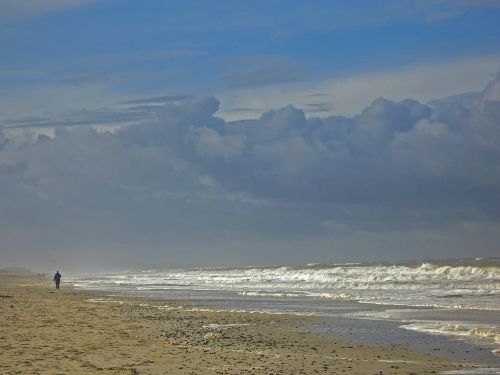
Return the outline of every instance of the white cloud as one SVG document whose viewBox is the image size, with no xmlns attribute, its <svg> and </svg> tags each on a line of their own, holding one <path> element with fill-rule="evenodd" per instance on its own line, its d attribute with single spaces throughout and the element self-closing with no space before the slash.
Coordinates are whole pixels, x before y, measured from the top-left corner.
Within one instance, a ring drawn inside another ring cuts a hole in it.
<svg viewBox="0 0 500 375">
<path fill-rule="evenodd" d="M 249 111 L 253 109 L 256 116 L 264 110 L 285 106 L 291 103 L 300 108 L 305 108 L 306 114 L 313 116 L 317 113 L 307 111 L 311 104 L 316 104 L 318 100 L 322 103 L 331 103 L 333 107 L 329 113 L 351 116 L 359 112 L 376 98 L 381 96 L 394 100 L 400 100 L 406 98 L 412 98 L 423 102 L 457 93 L 481 90 L 495 75 L 500 69 L 500 56 L 496 55 L 474 57 L 439 63 L 413 65 L 389 71 L 378 71 L 322 80 L 315 83 L 307 82 L 291 85 L 257 89 L 235 90 L 220 94 L 223 103 L 220 115 L 228 120 L 235 120 L 248 116 Z M 245 112 L 229 111 L 233 108 L 245 108 Z M 321 116 L 329 114 L 322 111 Z"/>
</svg>

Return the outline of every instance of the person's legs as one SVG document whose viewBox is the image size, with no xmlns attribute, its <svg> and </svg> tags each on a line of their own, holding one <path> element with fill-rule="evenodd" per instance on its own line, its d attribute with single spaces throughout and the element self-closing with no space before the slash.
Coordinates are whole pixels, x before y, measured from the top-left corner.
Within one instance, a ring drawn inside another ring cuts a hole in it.
<svg viewBox="0 0 500 375">
<path fill-rule="evenodd" d="M 59 289 L 59 286 L 60 282 L 56 281 L 56 289 Z"/>
</svg>

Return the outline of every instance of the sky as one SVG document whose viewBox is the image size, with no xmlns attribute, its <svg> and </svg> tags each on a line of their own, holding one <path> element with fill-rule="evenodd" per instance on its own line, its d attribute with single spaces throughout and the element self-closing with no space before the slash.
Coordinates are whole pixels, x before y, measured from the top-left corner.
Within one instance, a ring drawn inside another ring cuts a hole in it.
<svg viewBox="0 0 500 375">
<path fill-rule="evenodd" d="M 232 1 L 0 0 L 0 266 L 22 265 L 41 270 L 56 268 L 77 271 L 171 267 L 230 266 L 499 256 L 500 239 L 500 1 L 477 0 L 323 1 Z"/>
</svg>

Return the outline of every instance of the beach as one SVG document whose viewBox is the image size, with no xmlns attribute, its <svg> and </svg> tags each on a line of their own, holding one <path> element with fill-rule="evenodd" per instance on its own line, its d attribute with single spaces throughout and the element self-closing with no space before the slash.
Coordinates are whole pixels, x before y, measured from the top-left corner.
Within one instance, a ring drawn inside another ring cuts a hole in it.
<svg viewBox="0 0 500 375">
<path fill-rule="evenodd" d="M 364 345 L 310 332 L 304 329 L 308 321 L 320 318 L 293 315 L 234 311 L 177 301 L 136 297 L 114 296 L 104 292 L 75 290 L 63 282 L 59 291 L 55 290 L 51 280 L 43 277 L 1 276 L 0 281 L 0 373 L 7 374 L 322 374 L 426 374 L 480 367 L 479 363 L 439 357 L 413 351 L 401 346 Z"/>
<path fill-rule="evenodd" d="M 500 324 L 498 312 L 500 308 L 500 259 L 448 259 L 447 260 L 370 263 L 340 263 L 222 268 L 150 269 L 67 275 L 65 280 L 78 289 L 105 292 L 112 294 L 194 302 L 196 304 L 231 310 L 322 316 L 322 320 L 313 320 L 307 324 L 315 332 L 367 345 L 400 345 L 420 352 L 462 360 L 479 361 L 491 367 L 486 371 L 500 373 L 498 357 L 500 353 Z M 486 372 L 476 369 L 473 374 L 482 374 Z"/>
</svg>

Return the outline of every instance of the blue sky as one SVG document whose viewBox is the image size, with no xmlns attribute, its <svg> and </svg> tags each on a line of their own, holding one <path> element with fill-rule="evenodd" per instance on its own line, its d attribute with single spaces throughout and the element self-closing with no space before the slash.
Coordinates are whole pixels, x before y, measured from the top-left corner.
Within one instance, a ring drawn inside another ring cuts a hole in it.
<svg viewBox="0 0 500 375">
<path fill-rule="evenodd" d="M 497 255 L 500 238 L 500 124 L 500 2 L 484 0 L 388 1 L 224 1 L 0 0 L 0 264 L 23 264 L 36 267 L 52 266 L 57 259 L 62 268 L 179 266 L 266 264 Z"/>
<path fill-rule="evenodd" d="M 297 93 L 325 81 L 371 73 L 392 71 L 415 65 L 452 64 L 472 58 L 493 59 L 497 62 L 500 51 L 500 7 L 497 1 L 363 1 L 344 2 L 324 1 L 259 1 L 250 3 L 229 1 L 190 1 L 176 2 L 154 1 L 25 1 L 3 1 L 0 31 L 0 46 L 3 52 L 0 64 L 1 95 L 4 100 L 3 118 L 11 118 L 46 109 L 59 111 L 101 104 L 109 105 L 120 99 L 183 93 L 198 94 L 213 94 L 222 97 L 222 109 L 256 107 L 243 98 L 234 103 L 224 100 L 249 90 L 266 93 L 272 88 L 285 95 L 291 84 Z M 496 71 L 491 67 L 476 78 L 476 90 L 484 85 Z M 34 102 L 32 109 L 20 106 L 19 102 L 23 97 Z M 293 98 L 295 105 L 304 106 L 305 99 Z M 472 82 L 466 82 L 463 89 L 471 88 Z M 410 87 L 403 95 L 412 96 Z M 343 107 L 338 105 L 337 112 L 342 113 Z M 254 108 L 257 112 L 269 108 Z M 240 117 L 245 117 L 245 113 L 235 113 Z"/>
</svg>

